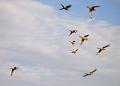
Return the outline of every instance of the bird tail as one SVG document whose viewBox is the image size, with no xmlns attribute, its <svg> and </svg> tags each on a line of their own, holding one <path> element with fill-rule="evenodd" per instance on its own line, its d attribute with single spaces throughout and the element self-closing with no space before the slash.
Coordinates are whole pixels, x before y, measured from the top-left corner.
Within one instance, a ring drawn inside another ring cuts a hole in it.
<svg viewBox="0 0 120 86">
<path fill-rule="evenodd" d="M 90 18 L 92 18 L 92 11 L 90 11 Z"/>
<path fill-rule="evenodd" d="M 12 72 L 11 75 L 12 77 Z"/>
<path fill-rule="evenodd" d="M 83 43 L 83 41 L 81 41 L 80 45 L 84 44 Z"/>
</svg>

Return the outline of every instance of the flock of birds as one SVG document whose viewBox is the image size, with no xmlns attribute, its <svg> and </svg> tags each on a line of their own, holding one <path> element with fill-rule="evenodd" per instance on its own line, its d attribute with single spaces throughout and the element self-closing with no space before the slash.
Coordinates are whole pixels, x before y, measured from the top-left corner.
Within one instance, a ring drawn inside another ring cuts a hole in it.
<svg viewBox="0 0 120 86">
<path fill-rule="evenodd" d="M 101 7 L 99 6 L 90 6 L 92 7 L 87 6 L 88 10 L 89 8 L 90 18 L 92 18 L 93 11 L 96 11 L 95 7 L 96 8 Z M 73 6 L 70 4 L 65 6 L 62 4 L 60 5 L 63 7 L 58 10 L 64 10 L 69 11 L 69 7 L 70 8 Z"/>
<path fill-rule="evenodd" d="M 97 10 L 94 8 L 101 7 L 99 6 L 90 6 L 92 7 L 87 6 L 88 10 L 89 8 L 89 14 L 91 19 L 92 17 L 93 11 Z M 79 37 L 81 40 L 80 41 L 80 45 L 81 45 L 86 41 L 88 40 L 89 34 L 87 34 L 83 36 L 79 36 Z M 96 54 L 97 55 L 101 53 L 102 51 L 107 50 L 105 49 L 111 45 L 109 44 L 106 45 L 100 48 L 97 48 L 98 50 Z M 65 6 L 62 4 L 60 5 L 63 7 L 58 10 L 64 10 L 69 11 L 69 7 L 70 8 L 73 6 L 70 4 Z M 94 74 L 97 70 L 97 68 L 95 68 L 95 69 L 89 72 L 84 74 L 83 77 L 90 76 Z M 11 71 L 10 75 L 13 76 L 13 74 L 17 69 L 18 71 L 19 67 L 14 67 L 10 68 L 11 70 Z M 71 36 L 71 35 L 76 33 L 79 31 L 75 30 L 69 30 L 70 32 L 69 36 Z M 74 45 L 75 47 L 76 41 L 75 40 L 71 41 L 69 41 L 73 47 Z M 75 53 L 79 50 L 77 49 L 73 50 L 69 50 L 72 52 L 70 53 L 77 54 Z"/>
<path fill-rule="evenodd" d="M 81 40 L 80 45 L 81 45 L 86 41 L 88 40 L 89 34 L 85 34 L 87 35 L 81 36 L 78 37 L 81 39 L 80 42 Z M 100 48 L 97 48 L 98 50 L 99 51 L 95 54 L 97 55 L 103 51 L 107 49 L 106 48 L 110 46 L 110 44 L 108 44 Z M 79 31 L 75 30 L 69 30 L 70 32 L 69 36 L 71 36 L 73 33 L 77 33 Z M 71 41 L 69 41 L 73 47 L 74 45 L 75 47 L 76 41 L 75 40 Z M 74 49 L 76 50 L 71 50 L 71 53 L 75 54 L 78 50 L 79 49 Z"/>
<path fill-rule="evenodd" d="M 82 36 L 79 36 L 80 40 L 80 45 L 81 45 L 86 41 L 88 41 L 89 34 L 86 34 Z M 101 7 L 99 6 L 90 6 L 92 7 L 87 6 L 87 7 L 89 10 L 89 14 L 91 19 L 92 19 L 93 11 L 97 10 L 95 8 Z M 105 49 L 111 45 L 109 44 L 106 45 L 101 47 L 102 48 L 97 48 L 98 50 L 96 54 L 97 55 L 101 53 L 102 51 L 107 50 Z M 64 10 L 69 11 L 69 7 L 70 8 L 73 6 L 70 4 L 65 6 L 62 4 L 61 3 L 62 8 L 58 10 Z M 95 69 L 89 72 L 84 74 L 83 77 L 90 76 L 94 74 L 97 70 L 97 68 L 95 68 Z M 78 31 L 74 29 L 75 30 L 69 30 L 70 32 L 69 36 L 73 35 L 71 34 L 76 34 Z M 75 40 L 71 41 L 69 41 L 73 47 L 74 45 L 75 47 L 76 41 Z M 77 49 L 73 49 L 75 50 L 69 50 L 72 52 L 70 53 L 77 54 L 75 53 L 79 50 Z"/>
</svg>

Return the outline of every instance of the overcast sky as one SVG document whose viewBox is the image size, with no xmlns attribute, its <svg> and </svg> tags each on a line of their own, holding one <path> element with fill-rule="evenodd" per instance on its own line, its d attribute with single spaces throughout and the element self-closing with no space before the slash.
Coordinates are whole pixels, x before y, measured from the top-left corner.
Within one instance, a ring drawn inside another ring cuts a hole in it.
<svg viewBox="0 0 120 86">
<path fill-rule="evenodd" d="M 0 0 L 0 85 L 3 86 L 120 86 L 120 57 L 119 59 L 120 53 L 120 25 L 119 19 L 120 21 L 120 13 L 119 8 L 120 0 L 92 0 L 88 2 L 88 0 L 30 0 Z M 92 19 L 89 18 L 89 10 L 85 7 L 88 5 L 93 5 L 96 4 L 102 6 L 96 10 L 93 15 L 94 18 Z M 70 53 L 71 47 L 69 41 L 74 39 L 78 42 L 75 47 L 79 49 L 77 53 L 74 55 Z M 96 55 L 97 47 L 101 47 L 107 44 L 112 44 L 106 51 L 101 53 L 100 55 Z M 89 40 L 81 46 L 80 41 L 79 35 L 89 34 Z M 65 4 L 72 4 L 72 6 L 68 12 L 59 10 L 57 9 L 61 8 L 61 3 Z M 84 73 L 88 72 L 94 69 L 94 68 L 98 68 L 96 72 L 93 76 L 89 77 L 83 78 Z M 10 72 L 9 68 L 14 66 L 18 66 L 20 68 L 14 73 L 13 77 L 10 76 Z M 69 30 L 74 29 L 78 30 L 78 33 L 74 34 L 69 38 Z"/>
</svg>

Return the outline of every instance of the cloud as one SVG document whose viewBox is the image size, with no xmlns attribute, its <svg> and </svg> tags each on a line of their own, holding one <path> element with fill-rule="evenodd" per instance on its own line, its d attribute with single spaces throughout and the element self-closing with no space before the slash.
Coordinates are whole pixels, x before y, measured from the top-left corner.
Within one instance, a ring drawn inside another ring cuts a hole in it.
<svg viewBox="0 0 120 86">
<path fill-rule="evenodd" d="M 67 85 L 74 86 L 72 85 L 80 86 L 78 85 L 87 86 L 91 86 L 95 85 L 99 86 L 103 85 L 103 77 L 109 82 L 104 82 L 105 86 L 110 86 L 117 85 L 114 83 L 119 83 L 119 70 L 120 72 L 119 65 L 119 51 L 120 47 L 119 45 L 120 41 L 119 32 L 120 26 L 116 26 L 112 25 L 105 21 L 86 20 L 80 19 L 82 20 L 72 20 L 68 18 L 64 18 L 57 15 L 56 11 L 53 7 L 49 6 L 37 1 L 33 1 L 29 1 L 9 2 L 0 2 L 0 14 L 1 12 L 0 21 L 0 58 L 0 62 L 1 68 L 0 73 L 2 84 L 3 86 L 7 86 L 11 84 L 14 86 L 27 86 L 25 85 L 34 86 L 44 85 L 47 86 L 61 85 L 65 86 Z M 68 40 L 76 39 L 79 50 L 74 56 L 69 52 L 70 48 Z M 89 78 L 85 79 L 81 78 L 82 74 L 94 68 L 95 67 L 99 68 L 97 72 L 96 71 L 96 76 Z M 96 56 L 96 47 L 100 47 L 109 43 L 112 45 L 107 50 L 98 56 Z M 78 35 L 90 34 L 89 40 L 82 46 L 78 45 L 80 40 Z M 8 68 L 14 65 L 21 67 L 15 74 L 13 78 L 10 77 Z M 78 33 L 73 35 L 70 39 L 68 35 L 69 33 L 69 29 L 77 29 Z M 105 75 L 111 77 L 112 79 L 105 77 Z M 114 75 L 118 78 L 117 81 Z"/>
</svg>

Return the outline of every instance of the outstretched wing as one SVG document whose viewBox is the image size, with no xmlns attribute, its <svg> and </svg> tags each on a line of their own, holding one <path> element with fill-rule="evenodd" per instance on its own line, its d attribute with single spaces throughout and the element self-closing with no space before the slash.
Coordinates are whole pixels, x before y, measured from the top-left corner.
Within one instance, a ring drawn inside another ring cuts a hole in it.
<svg viewBox="0 0 120 86">
<path fill-rule="evenodd" d="M 75 40 L 71 42 L 77 42 Z"/>
<path fill-rule="evenodd" d="M 93 73 L 97 71 L 96 67 L 94 70 L 89 73 Z"/>
<path fill-rule="evenodd" d="M 72 5 L 67 5 L 66 8 L 68 8 L 72 7 Z"/>
<path fill-rule="evenodd" d="M 79 31 L 76 30 L 73 30 L 75 33 Z"/>
<path fill-rule="evenodd" d="M 84 35 L 84 37 L 88 37 L 90 35 L 88 34 L 86 35 Z"/>
<path fill-rule="evenodd" d="M 63 10 L 63 8 L 62 8 L 58 10 Z"/>
<path fill-rule="evenodd" d="M 61 8 L 58 10 L 63 10 L 64 9 L 64 5 L 61 4 L 62 8 Z"/>
<path fill-rule="evenodd" d="M 105 48 L 106 48 L 110 46 L 110 44 L 107 45 L 102 47 Z"/>
<path fill-rule="evenodd" d="M 79 50 L 77 49 L 74 51 L 77 52 Z"/>
<path fill-rule="evenodd" d="M 13 74 L 14 70 L 12 68 L 11 73 L 11 77 Z"/>
<path fill-rule="evenodd" d="M 64 5 L 62 4 L 61 5 L 64 9 Z"/>
<path fill-rule="evenodd" d="M 69 36 L 73 35 L 72 34 L 72 32 L 70 32 Z"/>
<path fill-rule="evenodd" d="M 90 74 L 84 73 L 86 74 L 82 76 L 85 77 L 89 75 Z"/>
<path fill-rule="evenodd" d="M 101 6 L 92 6 L 92 8 L 96 8 Z"/>
</svg>

